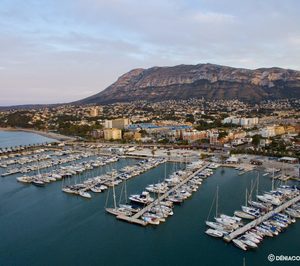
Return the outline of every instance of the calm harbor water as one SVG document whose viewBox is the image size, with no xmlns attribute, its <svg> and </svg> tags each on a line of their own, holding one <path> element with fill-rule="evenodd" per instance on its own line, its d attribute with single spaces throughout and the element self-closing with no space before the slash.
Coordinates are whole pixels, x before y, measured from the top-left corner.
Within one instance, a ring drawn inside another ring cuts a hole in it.
<svg viewBox="0 0 300 266">
<path fill-rule="evenodd" d="M 55 140 L 33 133 L 17 131 L 0 131 L 0 148 L 13 147 L 21 145 L 38 144 L 44 143 L 47 142 L 51 142 L 55 141 Z"/>
<path fill-rule="evenodd" d="M 204 233 L 206 228 L 205 224 L 217 186 L 219 186 L 219 207 L 221 212 L 231 214 L 245 202 L 245 190 L 256 177 L 256 173 L 248 173 L 239 177 L 236 170 L 227 168 L 219 168 L 215 174 L 207 179 L 193 196 L 181 205 L 175 207 L 174 215 L 157 227 L 142 227 L 116 220 L 114 216 L 105 213 L 104 208 L 107 192 L 93 195 L 92 199 L 88 200 L 75 196 L 66 194 L 61 191 L 62 182 L 54 182 L 43 188 L 17 183 L 15 179 L 17 175 L 0 178 L 0 265 L 151 265 L 243 265 L 244 256 L 247 265 L 263 265 L 280 264 L 268 262 L 267 257 L 270 253 L 277 255 L 299 255 L 299 244 L 300 222 L 292 225 L 277 237 L 264 240 L 257 250 L 244 253 L 232 245 L 210 237 Z M 128 193 L 140 193 L 147 184 L 155 182 L 164 177 L 165 165 L 160 166 L 128 181 L 127 185 Z M 135 164 L 135 160 L 122 159 L 118 162 L 95 170 L 85 176 L 94 175 L 130 164 Z M 270 177 L 260 177 L 260 191 L 269 190 L 271 186 Z M 167 163 L 166 168 L 167 175 L 181 166 L 171 163 Z M 118 195 L 121 187 L 116 190 Z M 289 266 L 293 262 L 286 262 Z"/>
</svg>

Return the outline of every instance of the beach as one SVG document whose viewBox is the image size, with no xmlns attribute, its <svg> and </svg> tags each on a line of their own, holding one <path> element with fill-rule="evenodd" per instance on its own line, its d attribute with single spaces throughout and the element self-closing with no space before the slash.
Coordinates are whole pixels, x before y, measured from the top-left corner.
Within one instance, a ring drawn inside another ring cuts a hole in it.
<svg viewBox="0 0 300 266">
<path fill-rule="evenodd" d="M 49 138 L 55 139 L 61 141 L 72 141 L 76 140 L 76 138 L 67 136 L 52 132 L 46 131 L 41 131 L 33 129 L 8 127 L 0 127 L 0 131 L 4 131 L 19 132 L 17 131 L 32 133 L 36 134 Z"/>
</svg>

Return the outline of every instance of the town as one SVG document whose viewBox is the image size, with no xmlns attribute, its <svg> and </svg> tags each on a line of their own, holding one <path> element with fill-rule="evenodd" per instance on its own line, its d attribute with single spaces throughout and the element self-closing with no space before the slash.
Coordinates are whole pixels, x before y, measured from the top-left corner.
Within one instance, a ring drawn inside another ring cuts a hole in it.
<svg viewBox="0 0 300 266">
<path fill-rule="evenodd" d="M 56 133 L 74 138 L 78 141 L 82 141 L 127 144 L 140 144 L 174 146 L 197 149 L 203 149 L 207 151 L 223 151 L 229 154 L 246 154 L 263 155 L 277 157 L 283 157 L 300 158 L 300 99 L 288 100 L 264 101 L 259 104 L 244 103 L 238 100 L 225 100 L 207 101 L 203 99 L 189 99 L 191 100 L 169 101 L 150 103 L 142 101 L 127 103 L 116 103 L 99 106 L 95 105 L 64 105 L 35 108 L 3 110 L 0 114 L 0 126 L 4 128 L 20 128 L 36 130 L 46 133 Z"/>
</svg>

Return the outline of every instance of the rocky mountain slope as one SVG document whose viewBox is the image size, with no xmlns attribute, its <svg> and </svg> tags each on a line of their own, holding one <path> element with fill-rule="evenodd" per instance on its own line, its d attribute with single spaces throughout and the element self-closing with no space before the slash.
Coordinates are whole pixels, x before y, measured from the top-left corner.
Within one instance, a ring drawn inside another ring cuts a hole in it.
<svg viewBox="0 0 300 266">
<path fill-rule="evenodd" d="M 235 68 L 211 64 L 199 64 L 197 65 L 180 65 L 172 67 L 154 67 L 147 69 L 134 69 L 123 75 L 114 83 L 99 93 L 77 102 L 81 104 L 98 103 L 102 103 L 125 102 L 137 100 L 156 101 L 173 99 L 180 100 L 178 99 L 198 98 L 203 97 L 207 99 L 238 99 L 246 101 L 258 102 L 264 99 L 295 98 L 300 98 L 300 71 L 277 68 L 264 68 L 252 70 L 248 69 Z"/>
</svg>

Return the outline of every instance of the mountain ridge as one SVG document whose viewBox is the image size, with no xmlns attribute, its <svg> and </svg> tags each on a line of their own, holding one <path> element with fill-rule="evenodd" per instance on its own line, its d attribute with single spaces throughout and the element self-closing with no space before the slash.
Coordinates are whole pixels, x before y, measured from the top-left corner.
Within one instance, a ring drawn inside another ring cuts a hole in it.
<svg viewBox="0 0 300 266">
<path fill-rule="evenodd" d="M 138 100 L 154 101 L 169 100 L 175 100 L 204 97 L 209 100 L 216 99 L 237 99 L 245 101 L 253 101 L 258 102 L 264 99 L 300 98 L 300 71 L 276 67 L 255 69 L 237 68 L 206 63 L 207 64 L 187 65 L 180 65 L 168 67 L 153 67 L 145 69 L 141 68 L 133 69 L 119 77 L 115 82 L 99 93 L 75 102 L 81 104 L 105 104 L 117 102 L 128 102 Z"/>
</svg>

